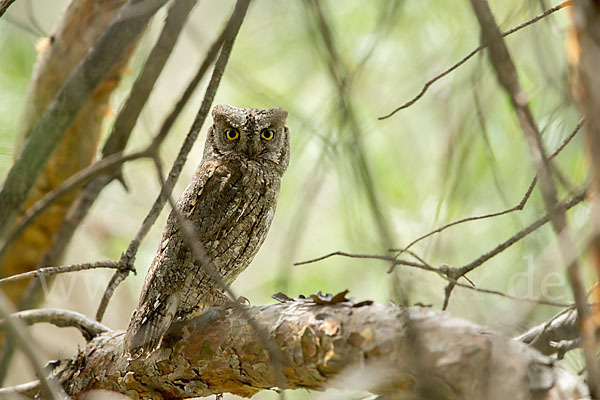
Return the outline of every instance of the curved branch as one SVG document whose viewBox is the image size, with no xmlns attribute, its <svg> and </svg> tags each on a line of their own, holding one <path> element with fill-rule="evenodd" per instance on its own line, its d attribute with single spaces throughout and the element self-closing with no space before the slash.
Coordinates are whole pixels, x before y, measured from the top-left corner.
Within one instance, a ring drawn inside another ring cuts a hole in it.
<svg viewBox="0 0 600 400">
<path fill-rule="evenodd" d="M 0 17 L 5 13 L 10 6 L 15 0 L 0 0 Z"/>
<path fill-rule="evenodd" d="M 88 341 L 100 334 L 110 331 L 108 327 L 98 322 L 91 319 L 85 315 L 74 311 L 59 309 L 46 308 L 44 309 L 36 309 L 17 312 L 10 315 L 11 318 L 20 319 L 24 324 L 31 325 L 37 323 L 50 323 L 59 327 L 76 327 Z M 4 330 L 4 321 L 0 321 L 0 330 Z"/>
<path fill-rule="evenodd" d="M 454 399 L 530 399 L 537 398 L 554 399 L 589 398 L 585 386 L 577 377 L 561 369 L 548 358 L 522 343 L 445 313 L 425 309 L 377 305 L 354 307 L 345 303 L 324 305 L 288 302 L 281 304 L 247 308 L 248 312 L 280 347 L 284 358 L 288 389 L 298 388 L 320 390 L 331 387 L 359 389 L 396 398 L 445 398 L 451 394 Z M 78 354 L 69 360 L 63 360 L 54 370 L 53 375 L 73 397 L 91 389 L 104 389 L 122 393 L 134 399 L 147 398 L 183 398 L 207 396 L 227 392 L 247 397 L 276 385 L 276 373 L 260 340 L 248 326 L 246 319 L 239 311 L 214 307 L 198 318 L 175 324 L 159 349 L 145 356 L 137 357 L 122 354 L 123 331 L 112 331 L 96 337 Z"/>
</svg>

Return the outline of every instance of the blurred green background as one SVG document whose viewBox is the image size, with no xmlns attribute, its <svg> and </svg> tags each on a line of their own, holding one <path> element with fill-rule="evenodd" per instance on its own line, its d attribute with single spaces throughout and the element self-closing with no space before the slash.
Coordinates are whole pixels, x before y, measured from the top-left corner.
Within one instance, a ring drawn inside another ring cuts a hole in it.
<svg viewBox="0 0 600 400">
<path fill-rule="evenodd" d="M 331 59 L 312 8 L 304 1 L 255 0 L 250 8 L 214 102 L 244 107 L 282 107 L 289 111 L 288 126 L 292 135 L 292 161 L 283 181 L 277 212 L 267 240 L 250 267 L 235 281 L 234 290 L 256 304 L 272 303 L 271 294 L 281 291 L 291 296 L 319 291 L 334 293 L 347 289 L 358 300 L 421 302 L 439 310 L 443 300 L 445 281 L 434 274 L 399 266 L 389 275 L 386 262 L 336 257 L 296 268 L 291 264 L 338 250 L 356 253 L 389 254 L 389 247 L 402 247 L 426 232 L 455 219 L 502 210 L 518 204 L 534 175 L 531 159 L 508 98 L 500 89 L 483 52 L 437 83 L 413 106 L 385 120 L 377 120 L 418 93 L 425 82 L 479 45 L 479 29 L 468 1 L 330 0 L 321 2 L 337 56 L 332 76 Z M 549 153 L 573 130 L 580 117 L 569 93 L 564 41 L 571 19 L 566 8 L 506 38 Z M 51 33 L 67 1 L 19 0 L 0 20 L 0 179 L 5 177 L 12 163 L 16 129 L 36 56 L 35 43 Z M 118 258 L 133 237 L 160 189 L 150 161 L 136 161 L 124 167 L 129 193 L 115 182 L 106 189 L 71 244 L 64 264 Z M 547 225 L 468 275 L 478 287 L 571 303 L 570 291 L 550 229 Z M 143 147 L 151 139 L 192 75 L 233 7 L 234 1 L 200 0 L 137 125 L 129 150 Z M 412 249 L 434 266 L 444 263 L 459 267 L 478 257 L 545 212 L 537 189 L 524 210 L 507 216 L 460 225 L 420 242 Z M 458 288 L 450 299 L 450 313 L 513 335 L 549 318 L 560 309 L 511 300 Z M 112 271 L 93 271 L 60 276 L 46 294 L 44 306 L 68 308 L 93 316 Z M 166 216 L 165 210 L 139 250 L 136 265 L 138 273 L 121 284 L 108 308 L 104 322 L 112 328 L 125 329 L 158 242 Z M 75 330 L 41 326 L 31 329 L 47 359 L 71 356 L 84 342 Z M 499 24 L 504 31 L 557 4 L 542 0 L 490 2 Z M 583 183 L 587 173 L 583 141 L 577 136 L 554 163 L 573 188 Z M 128 75 L 111 103 L 117 113 L 162 25 L 165 13 L 162 9 L 142 41 Z M 170 168 L 200 103 L 205 87 L 201 87 L 161 150 L 164 164 Z M 200 161 L 207 122 L 173 193 L 178 197 Z M 581 205 L 569 213 L 571 225 L 578 239 L 584 234 L 589 211 Z M 33 378 L 25 362 L 19 358 L 7 384 L 21 383 Z M 354 398 L 359 395 L 343 392 L 311 393 L 297 391 L 290 398 Z M 582 366 L 577 352 L 570 352 L 564 366 L 576 371 Z M 277 397 L 272 392 L 257 395 L 261 400 Z M 105 131 L 110 128 L 114 115 L 106 118 Z M 563 185 L 558 187 L 562 197 L 568 195 Z M 588 285 L 593 278 L 587 266 Z"/>
</svg>

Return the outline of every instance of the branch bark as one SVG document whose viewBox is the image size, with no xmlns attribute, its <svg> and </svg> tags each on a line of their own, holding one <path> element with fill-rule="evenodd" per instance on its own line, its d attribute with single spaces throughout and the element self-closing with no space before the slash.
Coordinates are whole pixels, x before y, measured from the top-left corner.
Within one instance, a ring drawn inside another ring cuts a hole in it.
<svg viewBox="0 0 600 400">
<path fill-rule="evenodd" d="M 0 18 L 5 13 L 10 6 L 15 0 L 0 0 Z"/>
<path fill-rule="evenodd" d="M 586 386 L 575 376 L 561 369 L 548 358 L 520 342 L 445 313 L 418 308 L 376 305 L 353 307 L 347 304 L 321 305 L 293 302 L 247 308 L 248 312 L 280 347 L 284 357 L 283 371 L 287 378 L 288 389 L 354 388 L 398 398 L 510 399 L 588 399 Z M 113 331 L 97 336 L 74 358 L 62 361 L 54 370 L 52 378 L 56 378 L 72 397 L 94 389 L 104 389 L 122 393 L 134 399 L 147 398 L 189 398 L 227 392 L 246 397 L 276 386 L 276 375 L 268 353 L 241 313 L 232 309 L 213 308 L 200 317 L 174 325 L 160 348 L 146 356 L 137 358 L 122 354 L 123 331 Z"/>
<path fill-rule="evenodd" d="M 97 0 L 74 0 L 69 4 L 51 35 L 40 48 L 38 59 L 29 86 L 18 128 L 15 154 L 18 154 L 29 134 L 69 76 L 77 67 L 89 49 L 110 24 L 126 0 L 111 1 L 98 8 Z M 24 209 L 28 209 L 61 183 L 87 166 L 93 161 L 101 134 L 102 125 L 109 107 L 110 96 L 120 82 L 123 67 L 133 52 L 133 46 L 112 67 L 79 112 L 52 153 L 32 188 L 19 213 L 20 220 Z M 15 236 L 7 255 L 0 250 L 0 276 L 11 276 L 37 267 L 44 253 L 52 246 L 52 238 L 74 198 L 72 194 L 63 197 L 54 203 L 26 230 Z M 18 304 L 26 290 L 28 280 L 6 286 L 6 293 L 14 304 Z M 14 225 L 4 224 L 5 228 L 12 229 Z"/>
</svg>

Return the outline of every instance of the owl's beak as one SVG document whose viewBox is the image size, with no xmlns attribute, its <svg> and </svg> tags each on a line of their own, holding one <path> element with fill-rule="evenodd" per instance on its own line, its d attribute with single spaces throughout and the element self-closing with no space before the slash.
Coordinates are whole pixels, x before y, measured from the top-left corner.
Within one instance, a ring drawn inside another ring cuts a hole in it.
<svg viewBox="0 0 600 400">
<path fill-rule="evenodd" d="M 251 143 L 246 146 L 246 154 L 251 158 L 255 156 L 258 152 L 258 150 L 254 144 L 252 143 Z"/>
</svg>

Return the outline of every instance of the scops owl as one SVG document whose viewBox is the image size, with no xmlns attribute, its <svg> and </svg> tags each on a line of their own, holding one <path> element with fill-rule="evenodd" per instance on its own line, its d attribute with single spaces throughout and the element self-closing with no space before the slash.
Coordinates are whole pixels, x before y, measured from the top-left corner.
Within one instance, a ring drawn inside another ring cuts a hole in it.
<svg viewBox="0 0 600 400">
<path fill-rule="evenodd" d="M 274 215 L 281 179 L 289 163 L 289 131 L 285 124 L 288 112 L 280 108 L 266 109 L 238 108 L 226 105 L 217 105 L 212 110 L 213 123 L 208 132 L 202 160 L 190 183 L 175 206 L 193 226 L 208 256 L 226 284 L 230 285 L 251 262 L 265 238 Z M 130 320 L 125 340 L 125 350 L 131 352 L 141 350 L 148 351 L 157 347 L 173 321 L 188 318 L 210 306 L 228 303 L 222 290 L 194 257 L 177 222 L 177 214 L 170 212 L 157 253 L 147 273 L 138 305 Z"/>
</svg>

